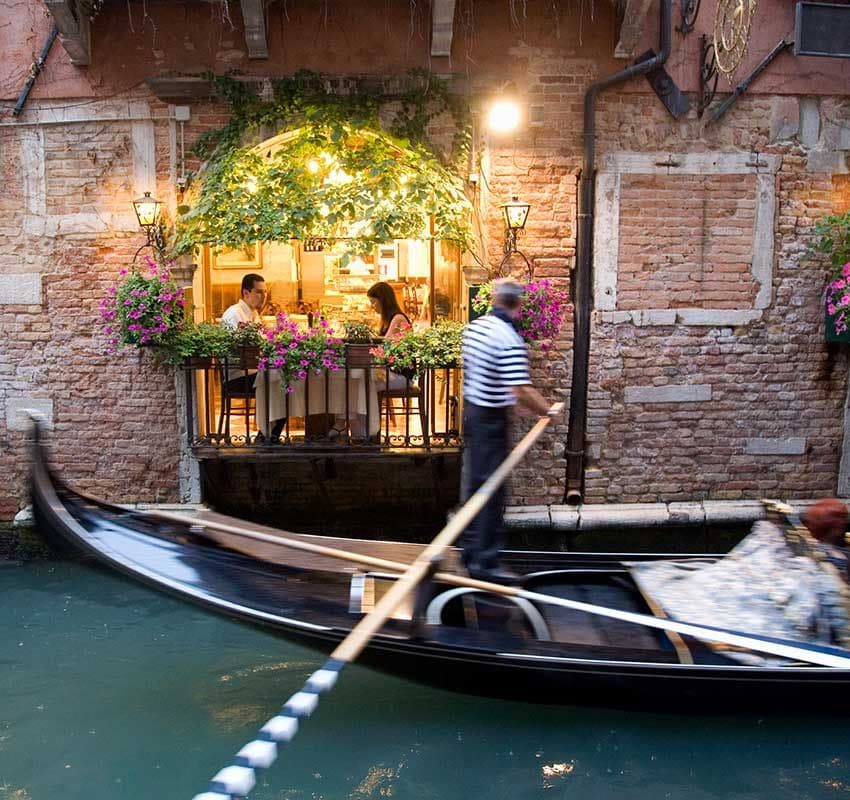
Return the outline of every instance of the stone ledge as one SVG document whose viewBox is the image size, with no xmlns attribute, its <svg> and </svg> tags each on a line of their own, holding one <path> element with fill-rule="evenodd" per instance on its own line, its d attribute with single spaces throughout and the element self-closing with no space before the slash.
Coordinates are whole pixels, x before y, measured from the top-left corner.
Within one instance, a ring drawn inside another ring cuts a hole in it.
<svg viewBox="0 0 850 800">
<path fill-rule="evenodd" d="M 550 527 L 552 523 L 548 506 L 519 506 L 506 509 L 505 516 L 505 524 L 509 527 L 514 529 L 535 528 Z"/>
<path fill-rule="evenodd" d="M 759 320 L 763 317 L 763 311 L 756 309 L 714 309 L 681 308 L 677 309 L 641 309 L 621 311 L 602 311 L 598 310 L 594 312 L 598 323 L 609 324 L 618 324 L 629 323 L 639 327 L 684 325 L 704 327 L 736 327 L 746 325 Z"/>
<path fill-rule="evenodd" d="M 658 386 L 625 386 L 624 403 L 681 403 L 710 401 L 712 397 L 712 387 L 707 384 L 682 384 L 678 385 Z"/>
<path fill-rule="evenodd" d="M 741 500 L 737 501 L 704 501 L 634 504 L 585 504 L 577 506 L 553 505 L 548 507 L 553 531 L 582 531 L 636 527 L 642 528 L 668 526 L 694 526 L 736 523 L 751 523 L 764 517 L 763 504 L 758 500 Z M 794 499 L 785 502 L 801 512 L 818 501 L 817 499 Z M 517 511 L 519 507 L 512 507 L 507 510 L 511 514 Z M 841 498 L 849 507 L 850 499 Z"/>
</svg>

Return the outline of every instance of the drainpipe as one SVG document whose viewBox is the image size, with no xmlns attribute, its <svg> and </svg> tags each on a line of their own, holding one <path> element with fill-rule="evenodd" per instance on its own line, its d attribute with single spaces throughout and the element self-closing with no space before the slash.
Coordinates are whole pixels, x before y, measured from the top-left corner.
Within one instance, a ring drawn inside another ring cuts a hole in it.
<svg viewBox="0 0 850 800">
<path fill-rule="evenodd" d="M 589 366 L 590 318 L 592 307 L 592 273 L 595 191 L 595 117 L 597 96 L 609 87 L 647 73 L 662 66 L 670 54 L 672 38 L 672 0 L 660 0 L 660 52 L 649 60 L 633 65 L 590 85 L 585 94 L 584 103 L 584 154 L 578 189 L 579 203 L 576 260 L 572 281 L 574 312 L 573 372 L 571 385 L 569 423 L 566 451 L 567 468 L 564 502 L 573 505 L 581 504 L 584 492 L 585 449 Z"/>
<path fill-rule="evenodd" d="M 27 80 L 19 96 L 12 112 L 12 116 L 16 118 L 20 114 L 37 77 L 42 70 L 52 45 L 58 33 L 58 27 L 54 26 L 50 32 L 43 46 L 40 54 L 36 61 L 32 64 Z"/>
</svg>

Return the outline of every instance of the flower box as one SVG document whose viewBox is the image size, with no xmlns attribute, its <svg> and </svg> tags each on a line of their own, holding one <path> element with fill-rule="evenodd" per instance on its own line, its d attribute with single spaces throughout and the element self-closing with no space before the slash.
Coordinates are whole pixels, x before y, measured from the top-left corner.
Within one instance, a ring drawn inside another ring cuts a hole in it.
<svg viewBox="0 0 850 800">
<path fill-rule="evenodd" d="M 843 330 L 836 330 L 836 324 L 839 314 L 831 314 L 827 311 L 825 314 L 825 341 L 833 343 L 850 343 L 850 327 Z"/>
<path fill-rule="evenodd" d="M 367 368 L 372 366 L 372 357 L 370 351 L 373 345 L 361 343 L 351 343 L 345 342 L 345 361 L 346 365 L 349 369 L 356 368 Z"/>
<path fill-rule="evenodd" d="M 187 369 L 211 369 L 214 365 L 214 358 L 207 356 L 192 356 L 185 359 L 182 366 Z"/>
</svg>

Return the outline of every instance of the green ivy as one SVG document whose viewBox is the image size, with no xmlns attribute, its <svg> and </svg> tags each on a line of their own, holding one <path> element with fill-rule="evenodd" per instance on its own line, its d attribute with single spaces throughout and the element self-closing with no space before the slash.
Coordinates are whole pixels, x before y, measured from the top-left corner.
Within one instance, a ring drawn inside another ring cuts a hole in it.
<svg viewBox="0 0 850 800">
<path fill-rule="evenodd" d="M 842 267 L 850 261 L 850 211 L 843 214 L 827 216 L 817 222 L 815 228 L 815 241 L 812 247 L 814 252 L 823 254 L 829 257 L 833 278 L 842 278 Z"/>
<path fill-rule="evenodd" d="M 398 106 L 386 130 L 379 119 L 388 98 L 363 92 L 342 95 L 327 93 L 321 76 L 305 73 L 273 82 L 274 100 L 265 104 L 232 76 L 207 75 L 230 105 L 231 117 L 225 128 L 202 135 L 194 151 L 206 161 L 193 205 L 179 207 L 175 253 L 189 252 L 202 243 L 236 248 L 260 241 L 319 238 L 331 241 L 347 237 L 360 252 L 396 238 L 424 238 L 423 214 L 434 218 L 434 238 L 454 241 L 469 250 L 473 242 L 469 219 L 472 210 L 458 166 L 465 166 L 470 138 L 469 112 L 441 80 L 422 72 L 412 75 L 412 88 L 395 101 Z M 457 130 L 451 159 L 443 164 L 427 137 L 427 125 L 440 114 L 450 114 Z M 268 158 L 253 150 L 255 144 L 283 131 L 292 135 Z"/>
</svg>

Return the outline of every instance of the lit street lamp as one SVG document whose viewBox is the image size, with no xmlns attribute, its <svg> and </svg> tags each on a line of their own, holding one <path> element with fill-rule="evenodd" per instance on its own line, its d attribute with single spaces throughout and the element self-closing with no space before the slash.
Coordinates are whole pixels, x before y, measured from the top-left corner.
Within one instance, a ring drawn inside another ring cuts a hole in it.
<svg viewBox="0 0 850 800">
<path fill-rule="evenodd" d="M 529 277 L 533 275 L 533 268 L 527 257 L 517 248 L 517 238 L 524 229 L 530 209 L 530 203 L 520 202 L 517 196 L 513 196 L 510 201 L 501 206 L 505 223 L 505 237 L 503 249 L 504 254 L 499 269 L 499 274 L 514 253 L 518 253 L 524 260 L 528 269 Z"/>
<path fill-rule="evenodd" d="M 133 205 L 140 227 L 145 231 L 146 241 L 135 253 L 134 262 L 142 250 L 147 247 L 151 247 L 156 253 L 161 258 L 165 247 L 165 242 L 161 222 L 161 216 L 162 202 L 152 197 L 150 192 L 146 191 L 143 196 L 133 201 Z"/>
</svg>

